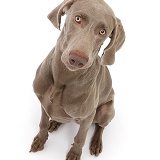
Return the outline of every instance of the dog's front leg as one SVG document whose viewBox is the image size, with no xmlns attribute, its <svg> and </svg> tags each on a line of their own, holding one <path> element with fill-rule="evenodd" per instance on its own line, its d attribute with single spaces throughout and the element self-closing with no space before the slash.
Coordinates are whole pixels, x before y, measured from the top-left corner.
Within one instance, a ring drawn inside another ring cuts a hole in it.
<svg viewBox="0 0 160 160">
<path fill-rule="evenodd" d="M 66 160 L 80 160 L 80 159 L 82 152 L 82 147 L 83 147 L 85 143 L 86 137 L 88 130 L 91 125 L 93 121 L 94 116 L 96 111 L 92 111 L 94 112 L 88 117 L 80 122 L 80 127 L 76 136 L 75 136 L 73 145 L 67 155 L 67 156 Z"/>
<path fill-rule="evenodd" d="M 48 138 L 48 131 L 49 117 L 46 113 L 44 109 L 43 108 L 44 107 L 40 107 L 42 108 L 42 112 L 40 123 L 39 125 L 40 129 L 38 133 L 35 137 L 32 143 L 31 147 L 30 152 L 34 152 L 38 151 L 43 150 L 44 146 L 45 143 Z"/>
</svg>

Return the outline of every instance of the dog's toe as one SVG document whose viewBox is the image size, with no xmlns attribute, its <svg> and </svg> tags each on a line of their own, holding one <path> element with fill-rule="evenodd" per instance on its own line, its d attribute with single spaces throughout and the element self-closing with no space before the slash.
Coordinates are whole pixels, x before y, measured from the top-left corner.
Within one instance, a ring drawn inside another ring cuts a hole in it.
<svg viewBox="0 0 160 160">
<path fill-rule="evenodd" d="M 53 120 L 50 120 L 49 123 L 48 131 L 51 133 L 51 132 L 56 131 L 60 126 L 62 124 Z"/>
</svg>

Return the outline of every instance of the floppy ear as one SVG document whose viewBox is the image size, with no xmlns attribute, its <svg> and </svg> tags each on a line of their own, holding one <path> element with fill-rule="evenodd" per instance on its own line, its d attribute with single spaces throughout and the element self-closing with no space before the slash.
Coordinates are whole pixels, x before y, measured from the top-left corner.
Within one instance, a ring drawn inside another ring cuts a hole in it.
<svg viewBox="0 0 160 160">
<path fill-rule="evenodd" d="M 125 40 L 125 33 L 121 22 L 120 19 L 116 18 L 116 23 L 117 21 L 115 28 L 113 30 L 110 38 L 111 38 L 110 42 L 106 48 L 104 50 L 103 54 L 101 58 L 101 64 L 104 65 L 112 65 L 114 63 L 115 59 L 115 52 L 119 50 L 123 44 Z"/>
<path fill-rule="evenodd" d="M 53 10 L 52 10 L 50 14 L 49 12 L 48 18 L 56 28 L 60 30 L 61 19 L 61 15 L 62 17 L 71 6 L 73 4 L 74 0 L 65 0 Z"/>
</svg>

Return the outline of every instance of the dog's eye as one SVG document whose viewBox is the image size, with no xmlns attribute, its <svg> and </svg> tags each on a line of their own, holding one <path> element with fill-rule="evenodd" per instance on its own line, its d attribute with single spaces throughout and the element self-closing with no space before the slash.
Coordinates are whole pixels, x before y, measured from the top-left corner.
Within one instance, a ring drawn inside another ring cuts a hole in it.
<svg viewBox="0 0 160 160">
<path fill-rule="evenodd" d="M 81 22 L 81 17 L 80 16 L 76 16 L 75 19 L 76 22 L 80 24 Z"/>
<path fill-rule="evenodd" d="M 105 29 L 101 29 L 103 30 L 100 30 L 99 34 L 101 35 L 105 35 L 106 34 L 106 30 Z"/>
</svg>

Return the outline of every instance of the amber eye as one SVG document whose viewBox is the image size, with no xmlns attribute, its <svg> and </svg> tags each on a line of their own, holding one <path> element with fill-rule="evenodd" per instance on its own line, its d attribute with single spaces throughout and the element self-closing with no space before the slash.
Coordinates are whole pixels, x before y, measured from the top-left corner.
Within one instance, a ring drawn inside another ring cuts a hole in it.
<svg viewBox="0 0 160 160">
<path fill-rule="evenodd" d="M 75 19 L 75 20 L 77 23 L 81 23 L 81 17 L 80 16 L 76 16 Z"/>
<path fill-rule="evenodd" d="M 101 35 L 105 35 L 106 34 L 106 30 L 105 29 L 101 29 L 103 30 L 100 30 L 99 34 Z"/>
</svg>

